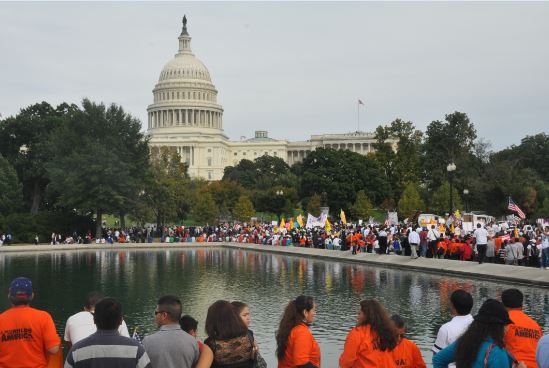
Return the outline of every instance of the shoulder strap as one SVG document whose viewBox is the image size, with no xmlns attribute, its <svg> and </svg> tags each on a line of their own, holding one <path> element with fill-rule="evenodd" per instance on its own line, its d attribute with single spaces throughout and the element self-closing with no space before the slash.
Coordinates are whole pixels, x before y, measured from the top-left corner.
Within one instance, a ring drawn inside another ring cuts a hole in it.
<svg viewBox="0 0 549 368">
<path fill-rule="evenodd" d="M 484 368 L 488 368 L 488 362 L 490 354 L 492 350 L 495 345 L 493 342 L 488 348 L 485 354 L 484 361 Z"/>
</svg>

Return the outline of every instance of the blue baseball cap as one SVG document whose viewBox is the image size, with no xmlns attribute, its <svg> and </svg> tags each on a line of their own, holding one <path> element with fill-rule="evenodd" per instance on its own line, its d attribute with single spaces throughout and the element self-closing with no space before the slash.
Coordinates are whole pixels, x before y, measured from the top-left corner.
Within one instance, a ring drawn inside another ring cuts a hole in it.
<svg viewBox="0 0 549 368">
<path fill-rule="evenodd" d="M 31 297 L 33 293 L 33 289 L 32 282 L 29 278 L 23 277 L 18 277 L 11 282 L 9 290 L 9 295 L 13 297 L 20 298 L 24 298 Z"/>
</svg>

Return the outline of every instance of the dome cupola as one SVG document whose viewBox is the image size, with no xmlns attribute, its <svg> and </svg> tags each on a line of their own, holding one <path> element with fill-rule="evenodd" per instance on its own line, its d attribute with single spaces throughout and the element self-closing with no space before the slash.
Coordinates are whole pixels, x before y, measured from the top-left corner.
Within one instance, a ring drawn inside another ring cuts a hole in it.
<svg viewBox="0 0 549 368">
<path fill-rule="evenodd" d="M 184 15 L 182 31 L 178 38 L 179 44 L 178 51 L 170 61 L 163 66 L 158 82 L 153 90 L 154 101 L 147 109 L 149 117 L 148 129 L 153 131 L 157 129 L 172 128 L 196 130 L 197 128 L 222 130 L 222 118 L 223 110 L 221 106 L 217 104 L 217 91 L 211 80 L 209 71 L 203 63 L 191 51 L 191 37 L 187 28 L 187 19 Z"/>
</svg>

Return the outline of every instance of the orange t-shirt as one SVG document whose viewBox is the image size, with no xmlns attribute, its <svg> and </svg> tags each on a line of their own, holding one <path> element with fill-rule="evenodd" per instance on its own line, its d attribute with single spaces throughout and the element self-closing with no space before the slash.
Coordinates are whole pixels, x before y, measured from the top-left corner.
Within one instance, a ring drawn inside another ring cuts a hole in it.
<svg viewBox="0 0 549 368">
<path fill-rule="evenodd" d="M 48 349 L 59 346 L 61 342 L 52 319 L 49 313 L 26 306 L 17 306 L 9 309 L 0 315 L 0 367 L 37 368 L 44 368 L 47 364 L 46 354 Z"/>
<path fill-rule="evenodd" d="M 362 368 L 373 367 L 396 368 L 395 362 L 391 351 L 380 351 L 374 347 L 375 334 L 371 330 L 370 325 L 362 325 L 354 328 L 350 331 L 346 339 L 343 352 L 340 357 L 339 362 L 340 368 Z"/>
<path fill-rule="evenodd" d="M 538 342 L 543 335 L 543 333 L 539 325 L 533 320 L 520 310 L 509 310 L 509 317 L 515 323 L 509 324 L 504 339 L 505 347 L 518 361 L 522 361 L 526 364 L 528 368 L 537 368 L 536 359 L 536 350 Z"/>
<path fill-rule="evenodd" d="M 285 354 L 283 359 L 278 361 L 278 368 L 294 368 L 298 366 L 307 364 L 309 362 L 317 367 L 320 367 L 320 349 L 318 344 L 311 333 L 308 327 L 304 324 L 299 324 L 293 328 L 288 339 L 288 343 L 286 349 Z"/>
<path fill-rule="evenodd" d="M 420 351 L 416 344 L 410 340 L 403 338 L 398 344 L 392 352 L 393 358 L 397 368 L 426 368 L 426 365 L 424 361 Z"/>
</svg>

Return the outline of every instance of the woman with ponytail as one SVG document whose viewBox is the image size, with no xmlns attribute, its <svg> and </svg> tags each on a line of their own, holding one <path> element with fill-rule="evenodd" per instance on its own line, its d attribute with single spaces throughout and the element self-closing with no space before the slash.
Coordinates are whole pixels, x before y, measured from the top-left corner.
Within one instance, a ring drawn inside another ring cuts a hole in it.
<svg viewBox="0 0 549 368">
<path fill-rule="evenodd" d="M 320 368 L 320 348 L 309 330 L 309 326 L 314 320 L 316 313 L 316 306 L 312 297 L 301 295 L 289 303 L 285 309 L 277 332 L 276 333 L 278 368 Z"/>
<path fill-rule="evenodd" d="M 361 301 L 357 317 L 357 326 L 350 331 L 346 339 L 343 352 L 340 357 L 339 362 L 340 368 L 352 368 L 383 367 L 388 368 L 396 366 L 392 356 L 392 350 L 397 346 L 397 333 L 394 325 L 387 313 L 381 304 L 375 300 L 370 299 Z"/>
</svg>

